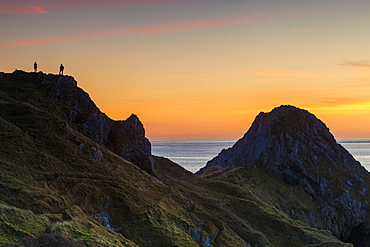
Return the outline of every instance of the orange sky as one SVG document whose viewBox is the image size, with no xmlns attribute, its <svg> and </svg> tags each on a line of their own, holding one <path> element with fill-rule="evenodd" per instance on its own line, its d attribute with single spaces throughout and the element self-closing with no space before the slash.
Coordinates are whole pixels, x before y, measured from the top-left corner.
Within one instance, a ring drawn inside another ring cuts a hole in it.
<svg viewBox="0 0 370 247">
<path fill-rule="evenodd" d="M 257 114 L 261 111 L 267 112 L 282 104 L 288 104 L 309 110 L 327 124 L 336 138 L 370 138 L 370 18 L 368 14 L 370 2 L 365 0 L 283 1 L 207 0 L 111 0 L 104 1 L 68 0 L 0 1 L 0 71 L 11 72 L 17 69 L 31 71 L 36 60 L 39 65 L 39 69 L 47 73 L 57 73 L 60 63 L 64 64 L 66 74 L 74 76 L 80 87 L 87 91 L 100 109 L 113 119 L 125 119 L 132 113 L 137 114 L 143 123 L 149 140 L 236 140 L 246 132 Z"/>
</svg>

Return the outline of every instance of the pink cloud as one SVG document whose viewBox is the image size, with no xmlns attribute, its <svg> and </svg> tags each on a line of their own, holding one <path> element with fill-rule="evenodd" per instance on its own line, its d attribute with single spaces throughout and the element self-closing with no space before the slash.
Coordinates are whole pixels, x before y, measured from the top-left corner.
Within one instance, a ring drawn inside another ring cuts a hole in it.
<svg viewBox="0 0 370 247">
<path fill-rule="evenodd" d="M 12 5 L 8 5 L 0 4 L 0 13 L 20 14 L 42 14 L 47 13 L 44 6 L 24 6 Z"/>
<path fill-rule="evenodd" d="M 188 22 L 165 25 L 142 27 L 143 28 L 126 29 L 98 32 L 72 35 L 52 38 L 47 39 L 29 40 L 20 41 L 5 43 L 0 43 L 0 47 L 22 46 L 36 44 L 43 44 L 67 42 L 79 41 L 99 38 L 116 36 L 128 34 L 134 34 L 151 35 L 163 33 L 182 31 L 202 29 L 212 27 L 223 26 L 254 22 L 272 20 L 299 18 L 303 17 L 299 15 L 271 15 L 269 16 L 254 16 L 223 19 L 202 20 L 200 21 Z M 164 2 L 183 1 L 185 0 L 140 0 L 138 1 L 124 1 L 125 4 L 144 4 Z M 108 2 L 116 3 L 116 0 L 112 0 Z M 80 0 L 79 3 L 86 1 L 87 0 Z M 307 18 L 307 15 L 303 16 Z"/>
<path fill-rule="evenodd" d="M 41 14 L 50 12 L 52 10 L 64 10 L 68 9 L 74 11 L 79 11 L 82 9 L 89 9 L 108 8 L 121 6 L 140 5 L 162 3 L 171 2 L 175 2 L 188 1 L 186 0 L 107 0 L 103 1 L 99 0 L 61 0 L 47 1 L 43 0 L 33 1 L 32 5 L 30 2 L 31 1 L 22 0 L 9 4 L 0 4 L 0 13 L 17 14 Z"/>
<path fill-rule="evenodd" d="M 170 25 L 154 26 L 130 29 L 116 30 L 104 32 L 89 33 L 58 37 L 47 39 L 29 40 L 13 42 L 5 43 L 0 44 L 0 47 L 22 46 L 26 45 L 55 43 L 68 42 L 79 41 L 98 38 L 115 36 L 129 34 L 135 34 L 152 35 L 156 34 L 172 32 L 190 30 L 202 29 L 210 27 L 222 26 L 238 24 L 266 19 L 268 17 L 245 17 L 226 19 L 205 20 L 201 21 L 193 22 L 179 23 Z"/>
<path fill-rule="evenodd" d="M 76 0 L 72 1 L 59 1 L 59 3 L 54 5 L 53 8 L 66 8 L 70 9 L 74 11 L 84 9 L 94 9 L 109 8 L 123 6 L 141 5 L 152 4 L 162 3 L 173 2 L 177 2 L 190 1 L 188 0 L 107 0 L 103 1 L 99 0 Z"/>
</svg>

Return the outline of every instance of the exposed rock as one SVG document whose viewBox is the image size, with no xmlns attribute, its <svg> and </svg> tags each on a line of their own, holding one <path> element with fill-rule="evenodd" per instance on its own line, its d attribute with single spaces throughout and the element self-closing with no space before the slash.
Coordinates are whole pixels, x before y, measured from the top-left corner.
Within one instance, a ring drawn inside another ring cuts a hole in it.
<svg viewBox="0 0 370 247">
<path fill-rule="evenodd" d="M 199 220 L 197 219 L 195 220 L 196 226 L 194 227 L 189 227 L 189 231 L 192 237 L 198 244 L 202 244 L 202 246 L 207 247 L 211 247 L 213 246 L 213 242 L 211 237 L 208 235 L 202 237 L 201 232 L 203 231 L 203 227 Z"/>
<path fill-rule="evenodd" d="M 126 121 L 118 121 L 113 125 L 108 137 L 108 142 L 107 147 L 117 154 L 131 162 L 137 165 L 142 169 L 148 172 L 149 174 L 154 175 L 154 160 L 151 155 L 151 145 L 149 141 L 145 136 L 145 131 L 143 125 L 139 119 L 136 115 L 132 114 Z"/>
<path fill-rule="evenodd" d="M 62 76 L 50 74 L 47 75 L 41 72 L 34 74 L 41 84 L 47 85 L 50 91 L 50 95 L 53 99 L 64 102 L 66 106 L 65 112 L 67 118 L 71 126 L 83 133 L 93 141 L 110 149 L 118 155 L 130 161 L 150 174 L 154 176 L 154 160 L 151 154 L 151 145 L 149 141 L 145 136 L 145 131 L 143 125 L 136 115 L 131 115 L 126 121 L 115 121 L 111 119 L 99 109 L 91 99 L 89 95 L 77 86 L 77 83 L 73 77 L 69 76 Z M 11 74 L 4 74 L 4 76 L 25 77 L 33 76 L 33 74 L 29 74 L 22 71 L 16 71 Z M 99 161 L 104 158 L 99 150 L 93 154 L 93 158 Z"/>
<path fill-rule="evenodd" d="M 259 113 L 248 132 L 231 148 L 224 150 L 216 157 L 207 163 L 206 167 L 202 168 L 197 174 L 201 174 L 210 167 L 215 166 L 227 167 L 240 166 L 262 166 L 283 178 L 285 182 L 289 184 L 302 186 L 306 192 L 317 206 L 323 224 L 316 226 L 322 229 L 327 229 L 342 240 L 348 241 L 353 234 L 360 235 L 362 240 L 370 241 L 368 214 L 368 204 L 369 174 L 334 138 L 325 124 L 307 111 L 291 106 L 281 106 L 268 113 Z M 289 208 L 283 211 L 291 212 Z M 288 214 L 292 219 L 294 215 Z M 362 229 L 357 229 L 360 225 Z"/>
<path fill-rule="evenodd" d="M 101 161 L 105 158 L 104 157 L 101 151 L 96 149 L 95 147 L 92 147 L 93 153 L 92 158 L 97 161 Z"/>
<path fill-rule="evenodd" d="M 116 231 L 115 230 L 111 225 L 110 223 L 111 217 L 111 215 L 110 215 L 105 211 L 104 210 L 94 215 L 94 217 L 104 222 L 105 224 L 105 228 L 112 231 Z"/>
</svg>

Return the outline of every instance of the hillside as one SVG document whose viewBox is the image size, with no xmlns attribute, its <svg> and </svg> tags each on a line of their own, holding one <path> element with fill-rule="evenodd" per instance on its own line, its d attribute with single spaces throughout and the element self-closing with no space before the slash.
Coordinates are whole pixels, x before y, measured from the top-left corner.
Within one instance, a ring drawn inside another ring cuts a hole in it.
<svg viewBox="0 0 370 247">
<path fill-rule="evenodd" d="M 17 71 L 11 73 L 0 73 L 0 242 L 6 246 L 35 246 L 30 243 L 47 238 L 61 238 L 67 247 L 69 239 L 80 246 L 269 246 L 351 246 L 340 241 L 327 230 L 319 230 L 299 218 L 295 219 L 274 204 L 266 181 L 271 181 L 280 192 L 280 200 L 286 204 L 304 206 L 305 201 L 300 200 L 305 192 L 301 186 L 287 183 L 277 175 L 261 167 L 231 168 L 227 169 L 217 168 L 207 170 L 207 176 L 201 177 L 191 173 L 165 158 L 150 156 L 150 150 L 143 126 L 135 115 L 124 121 L 113 121 L 100 111 L 72 77 Z M 306 208 L 307 213 L 316 206 L 312 201 Z M 294 195 L 302 195 L 296 200 Z"/>
<path fill-rule="evenodd" d="M 293 219 L 300 219 L 317 228 L 330 230 L 333 234 L 344 241 L 354 242 L 358 246 L 369 246 L 370 240 L 369 201 L 370 175 L 361 164 L 352 157 L 349 152 L 336 142 L 326 125 L 309 112 L 292 106 L 280 106 L 267 113 L 259 113 L 248 132 L 231 148 L 224 150 L 216 157 L 207 163 L 206 167 L 200 170 L 198 174 L 205 173 L 204 177 L 211 177 L 210 171 L 216 167 L 233 168 L 231 171 L 215 177 L 219 179 L 245 186 L 247 180 L 254 180 L 258 185 L 255 191 L 260 197 L 264 196 L 267 202 L 278 207 Z M 292 185 L 299 189 L 299 193 L 295 192 L 289 196 L 284 196 L 286 193 L 285 189 L 281 190 L 280 186 L 265 185 L 266 176 L 260 179 L 261 169 L 277 177 L 287 185 Z M 292 202 L 288 202 L 290 197 L 293 196 Z"/>
<path fill-rule="evenodd" d="M 100 145 L 107 147 L 116 154 L 132 162 L 153 176 L 154 170 L 154 162 L 151 156 L 151 144 L 145 136 L 145 131 L 142 124 L 136 115 L 132 114 L 127 120 L 115 121 L 111 119 L 99 110 L 88 94 L 78 87 L 76 82 L 73 77 L 67 76 L 59 76 L 50 74 L 36 73 L 27 73 L 15 70 L 12 74 L 0 74 L 2 81 L 2 89 L 0 93 L 0 99 L 6 103 L 26 103 L 42 111 L 49 113 L 58 118 L 65 121 L 69 127 L 73 128 Z M 15 108 L 3 106 L 6 108 Z"/>
</svg>

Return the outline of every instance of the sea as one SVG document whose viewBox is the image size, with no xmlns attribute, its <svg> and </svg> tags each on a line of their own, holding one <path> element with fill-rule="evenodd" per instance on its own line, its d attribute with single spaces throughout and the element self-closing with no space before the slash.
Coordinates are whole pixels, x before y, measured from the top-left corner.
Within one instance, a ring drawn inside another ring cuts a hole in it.
<svg viewBox="0 0 370 247">
<path fill-rule="evenodd" d="M 201 168 L 205 166 L 207 162 L 219 154 L 224 149 L 232 147 L 236 141 L 232 140 L 227 141 L 223 140 L 209 141 L 200 141 L 151 141 L 152 145 L 152 153 L 157 156 L 165 157 L 180 165 L 189 171 L 195 173 Z M 370 172 L 370 139 L 337 139 L 337 142 L 350 152 L 354 158 L 358 161 Z"/>
</svg>

